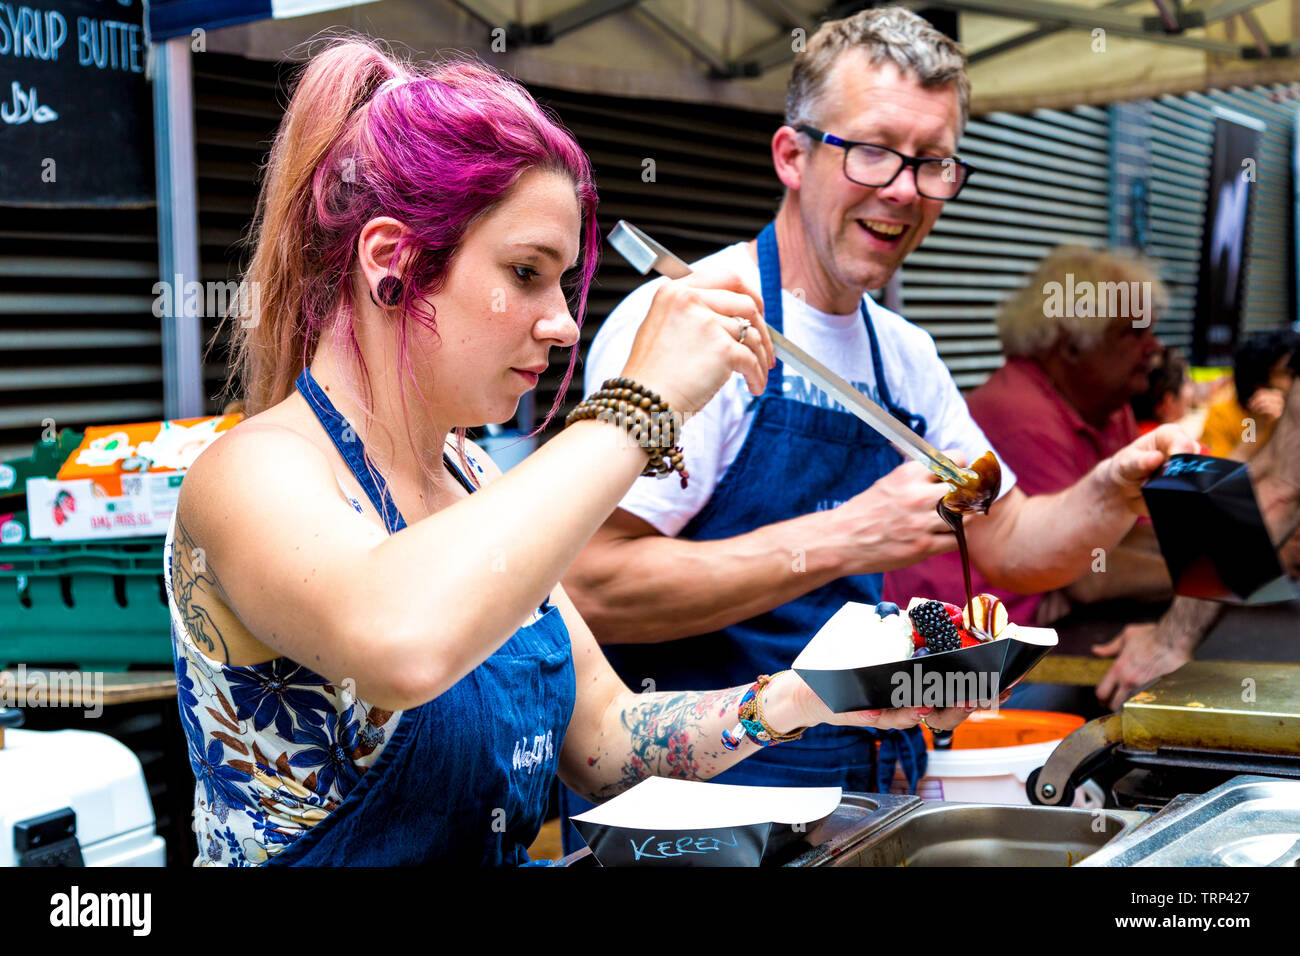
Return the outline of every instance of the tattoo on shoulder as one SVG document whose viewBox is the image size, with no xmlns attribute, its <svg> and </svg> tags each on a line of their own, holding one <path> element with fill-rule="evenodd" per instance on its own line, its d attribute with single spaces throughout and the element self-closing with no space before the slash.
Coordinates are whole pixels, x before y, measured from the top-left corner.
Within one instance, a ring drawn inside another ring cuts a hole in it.
<svg viewBox="0 0 1300 956">
<path fill-rule="evenodd" d="M 176 603 L 191 637 L 200 648 L 213 658 L 221 658 L 226 664 L 230 663 L 229 649 L 220 628 L 210 613 L 211 602 L 219 600 L 220 584 L 213 569 L 208 564 L 204 550 L 198 547 L 178 515 L 173 539 L 172 566 L 172 585 Z"/>
<path fill-rule="evenodd" d="M 625 709 L 620 716 L 621 724 L 629 736 L 618 741 L 627 747 L 618 778 L 602 787 L 594 796 L 599 800 L 614 796 L 650 776 L 674 777 L 684 779 L 705 779 L 719 772 L 718 760 L 726 753 L 719 740 L 704 733 L 705 725 L 735 714 L 745 687 L 706 692 L 666 692 L 639 695 L 633 705 Z M 598 764 L 602 754 L 587 759 L 590 767 Z"/>
</svg>

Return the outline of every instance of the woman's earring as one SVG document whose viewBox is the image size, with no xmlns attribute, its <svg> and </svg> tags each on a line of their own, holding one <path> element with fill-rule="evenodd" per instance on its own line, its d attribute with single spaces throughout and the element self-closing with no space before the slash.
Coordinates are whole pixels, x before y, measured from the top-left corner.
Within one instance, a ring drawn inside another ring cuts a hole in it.
<svg viewBox="0 0 1300 956">
<path fill-rule="evenodd" d="M 396 306 L 401 300 L 403 293 L 403 288 L 401 280 L 394 276 L 386 275 L 378 283 L 377 290 L 380 300 L 389 307 Z M 375 293 L 373 290 L 370 294 L 372 301 L 377 307 L 380 303 L 375 298 Z"/>
</svg>

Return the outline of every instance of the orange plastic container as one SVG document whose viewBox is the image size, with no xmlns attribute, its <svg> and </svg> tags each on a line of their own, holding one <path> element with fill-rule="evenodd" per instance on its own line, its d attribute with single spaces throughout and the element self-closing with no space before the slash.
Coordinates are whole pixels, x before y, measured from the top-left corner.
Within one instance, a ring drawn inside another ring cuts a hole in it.
<svg viewBox="0 0 1300 956">
<path fill-rule="evenodd" d="M 1085 723 L 1084 717 L 1073 714 L 1034 710 L 1000 709 L 996 711 L 975 711 L 953 733 L 952 750 L 971 750 L 1025 745 L 1060 740 Z M 934 749 L 931 733 L 922 724 L 922 729 L 928 748 Z"/>
</svg>

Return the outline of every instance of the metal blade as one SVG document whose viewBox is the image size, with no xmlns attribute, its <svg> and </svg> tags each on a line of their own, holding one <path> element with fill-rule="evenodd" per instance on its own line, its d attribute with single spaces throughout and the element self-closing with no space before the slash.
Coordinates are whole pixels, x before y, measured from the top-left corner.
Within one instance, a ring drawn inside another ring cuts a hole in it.
<svg viewBox="0 0 1300 956">
<path fill-rule="evenodd" d="M 959 484 L 978 477 L 971 470 L 961 468 L 855 387 L 776 331 L 768 329 L 777 356 L 797 370 L 806 378 L 886 438 L 902 452 L 925 465 L 943 480 Z M 653 270 L 675 280 L 691 273 L 689 266 L 639 229 L 620 219 L 608 237 L 610 244 L 643 275 Z"/>
<path fill-rule="evenodd" d="M 768 328 L 777 355 L 823 391 L 890 441 L 899 450 L 925 465 L 945 481 L 960 483 L 966 480 L 966 470 L 957 465 L 887 411 L 781 334 Z"/>
<path fill-rule="evenodd" d="M 608 242 L 643 275 L 655 271 L 671 279 L 682 278 L 692 272 L 687 264 L 632 224 L 620 219 L 608 237 Z"/>
</svg>

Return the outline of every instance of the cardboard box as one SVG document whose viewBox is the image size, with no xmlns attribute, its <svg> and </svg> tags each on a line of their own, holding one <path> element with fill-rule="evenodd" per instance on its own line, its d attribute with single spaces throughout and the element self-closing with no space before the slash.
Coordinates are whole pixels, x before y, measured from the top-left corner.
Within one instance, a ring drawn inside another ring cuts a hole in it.
<svg viewBox="0 0 1300 956">
<path fill-rule="evenodd" d="M 31 478 L 26 486 L 31 538 L 72 540 L 166 534 L 185 471 L 204 449 L 243 418 L 239 414 L 213 417 L 87 428 L 84 438 L 52 479 Z"/>
</svg>

